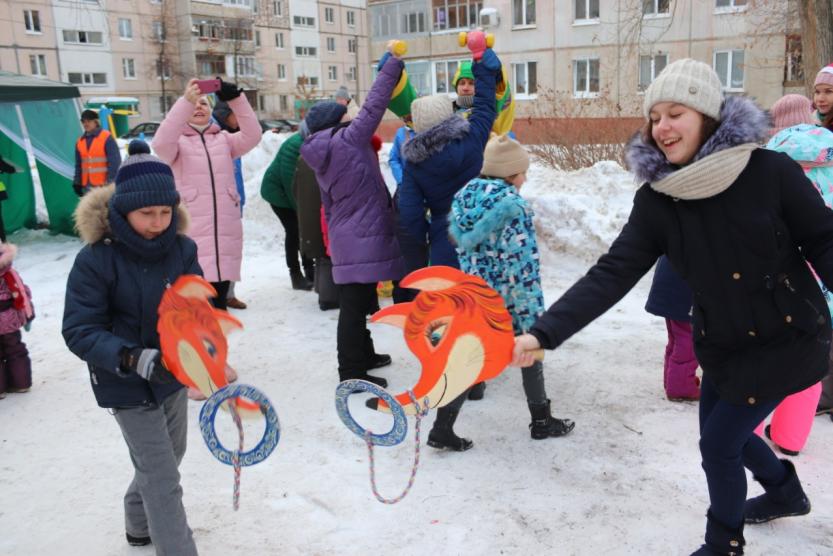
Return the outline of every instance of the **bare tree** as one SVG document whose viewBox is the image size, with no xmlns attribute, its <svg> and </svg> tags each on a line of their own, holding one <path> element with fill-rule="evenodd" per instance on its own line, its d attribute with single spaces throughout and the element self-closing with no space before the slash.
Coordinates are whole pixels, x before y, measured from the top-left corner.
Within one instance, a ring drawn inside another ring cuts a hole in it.
<svg viewBox="0 0 833 556">
<path fill-rule="evenodd" d="M 150 81 L 159 78 L 162 102 L 161 108 L 164 117 L 170 107 L 167 98 L 167 92 L 177 85 L 181 85 L 187 73 L 183 70 L 177 47 L 177 39 L 179 35 L 179 30 L 176 23 L 175 6 L 175 0 L 159 0 L 159 13 L 154 18 L 151 24 L 152 37 L 150 42 L 155 45 L 155 56 L 146 73 Z M 168 80 L 176 80 L 171 84 Z"/>
<path fill-rule="evenodd" d="M 814 78 L 819 69 L 829 63 L 833 62 L 833 0 L 798 0 L 802 42 L 802 53 L 801 58 L 803 65 L 805 84 L 808 93 L 812 94 Z"/>
<path fill-rule="evenodd" d="M 315 86 L 310 84 L 310 79 L 305 75 L 303 74 L 298 76 L 297 81 L 296 90 L 294 94 L 295 98 L 302 101 L 300 111 L 300 118 L 304 118 L 307 110 L 317 98 L 318 92 Z"/>
</svg>

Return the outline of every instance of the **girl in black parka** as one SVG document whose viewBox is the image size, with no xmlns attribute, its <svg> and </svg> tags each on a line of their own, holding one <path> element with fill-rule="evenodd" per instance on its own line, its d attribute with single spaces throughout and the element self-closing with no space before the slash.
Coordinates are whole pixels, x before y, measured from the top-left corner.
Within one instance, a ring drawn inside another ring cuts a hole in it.
<svg viewBox="0 0 833 556">
<path fill-rule="evenodd" d="M 780 460 L 753 430 L 784 397 L 817 383 L 825 373 L 831 340 L 830 316 L 821 292 L 804 259 L 810 262 L 828 288 L 833 284 L 833 216 L 799 166 L 785 155 L 757 148 L 767 131 L 768 119 L 751 101 L 740 97 L 722 98 L 720 79 L 708 65 L 685 58 L 669 65 L 645 92 L 646 129 L 628 145 L 628 165 L 645 184 L 637 191 L 629 220 L 606 254 L 535 323 L 528 334 L 516 338 L 514 365 L 524 367 L 532 363 L 531 349 L 554 349 L 619 301 L 664 253 L 693 291 L 692 324 L 696 354 L 703 371 L 700 408 L 700 449 L 710 497 L 705 543 L 695 554 L 743 554 L 743 525 L 811 511 L 792 462 Z M 746 466 L 766 492 L 747 501 Z"/>
</svg>

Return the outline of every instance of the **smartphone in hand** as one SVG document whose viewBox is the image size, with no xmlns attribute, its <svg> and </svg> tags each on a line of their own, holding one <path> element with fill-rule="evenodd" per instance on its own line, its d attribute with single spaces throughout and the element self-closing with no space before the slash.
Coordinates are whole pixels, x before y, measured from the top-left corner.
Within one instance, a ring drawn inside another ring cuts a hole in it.
<svg viewBox="0 0 833 556">
<path fill-rule="evenodd" d="M 220 90 L 221 85 L 221 81 L 218 79 L 207 79 L 205 80 L 197 80 L 196 83 L 200 90 L 201 94 L 207 94 L 215 92 Z"/>
</svg>

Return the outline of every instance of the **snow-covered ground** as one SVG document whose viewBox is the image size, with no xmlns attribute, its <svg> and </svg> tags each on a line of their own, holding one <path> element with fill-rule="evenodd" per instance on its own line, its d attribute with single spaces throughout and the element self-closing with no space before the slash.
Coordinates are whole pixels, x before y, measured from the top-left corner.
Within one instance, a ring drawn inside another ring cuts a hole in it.
<svg viewBox="0 0 833 556">
<path fill-rule="evenodd" d="M 666 402 L 661 385 L 665 324 L 643 311 L 650 275 L 613 309 L 546 359 L 547 387 L 556 415 L 573 418 L 578 424 L 570 437 L 535 441 L 528 436 L 529 419 L 518 370 L 510 368 L 488 385 L 485 400 L 465 404 L 455 429 L 476 442 L 466 454 L 438 452 L 423 445 L 433 414 L 425 422 L 420 464 L 413 490 L 400 504 L 380 505 L 370 493 L 366 445 L 343 426 L 334 410 L 336 312 L 319 312 L 314 293 L 292 291 L 284 262 L 282 227 L 258 194 L 260 178 L 284 137 L 267 133 L 260 147 L 245 158 L 248 200 L 245 212 L 244 278 L 236 290 L 250 309 L 235 312 L 247 328 L 231 338 L 231 361 L 245 382 L 261 388 L 276 405 L 282 426 L 280 445 L 266 462 L 243 469 L 240 511 L 232 511 L 232 469 L 216 461 L 205 447 L 196 424 L 201 403 L 190 402 L 189 449 L 181 467 L 187 513 L 202 555 L 444 554 L 489 555 L 506 554 L 688 554 L 702 542 L 708 499 L 697 447 L 697 404 Z M 10 238 L 21 247 L 16 267 L 33 290 L 38 316 L 26 337 L 33 360 L 34 386 L 29 394 L 10 394 L 0 405 L 0 555 L 152 555 L 154 548 L 129 548 L 125 542 L 121 499 L 133 471 L 115 419 L 95 404 L 83 363 L 67 351 L 60 334 L 65 279 L 81 243 L 73 238 L 23 230 Z M 628 212 L 635 187 L 629 174 L 610 162 L 574 173 L 559 173 L 534 165 L 523 193 L 533 201 L 542 251 L 545 294 L 550 303 L 582 274 L 616 234 Z M 833 554 L 833 422 L 818 417 L 810 441 L 795 462 L 814 508 L 812 514 L 746 529 L 747 554 Z M 391 354 L 395 363 L 381 372 L 397 393 L 414 383 L 419 369 L 397 329 L 373 325 L 377 350 Z M 413 420 L 405 443 L 375 451 L 381 494 L 394 497 L 405 485 L 413 462 Z M 368 411 L 357 394 L 350 402 L 359 422 L 384 431 L 391 419 Z M 235 438 L 229 418 L 217 417 L 222 441 L 231 446 Z M 247 446 L 260 437 L 261 423 L 248 423 Z M 750 494 L 761 490 L 752 482 Z"/>
</svg>

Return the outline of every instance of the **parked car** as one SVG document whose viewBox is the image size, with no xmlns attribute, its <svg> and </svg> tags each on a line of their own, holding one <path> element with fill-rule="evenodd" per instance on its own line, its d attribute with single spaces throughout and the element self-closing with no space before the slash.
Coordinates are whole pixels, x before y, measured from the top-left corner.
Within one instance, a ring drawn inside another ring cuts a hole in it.
<svg viewBox="0 0 833 556">
<path fill-rule="evenodd" d="M 298 120 L 288 119 L 264 119 L 260 121 L 263 132 L 270 130 L 277 132 L 293 132 L 298 130 L 299 122 Z"/>
<path fill-rule="evenodd" d="M 139 138 L 143 132 L 145 139 L 152 139 L 160 124 L 160 122 L 146 122 L 138 124 L 120 138 L 129 139 Z"/>
</svg>

